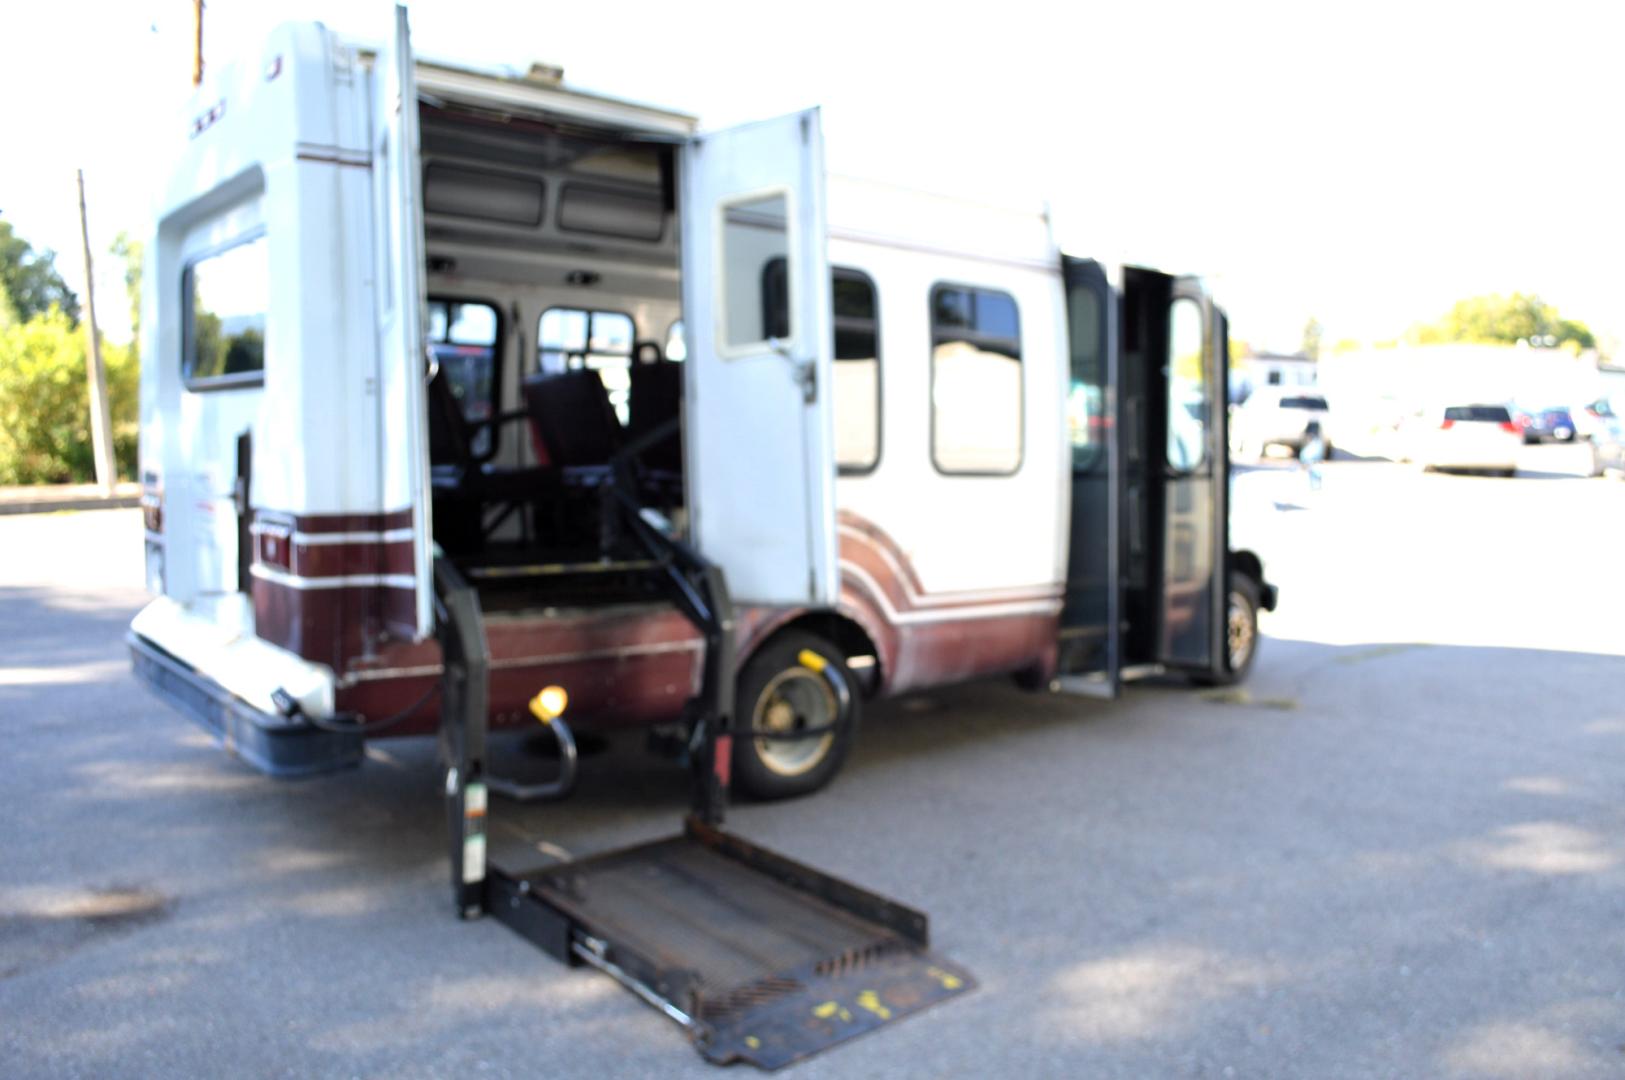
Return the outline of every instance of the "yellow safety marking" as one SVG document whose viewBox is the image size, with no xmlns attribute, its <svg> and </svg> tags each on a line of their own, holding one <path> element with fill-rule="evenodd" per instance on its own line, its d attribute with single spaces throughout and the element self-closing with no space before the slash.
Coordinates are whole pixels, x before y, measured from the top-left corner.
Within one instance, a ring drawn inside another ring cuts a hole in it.
<svg viewBox="0 0 1625 1080">
<path fill-rule="evenodd" d="M 938 980 L 945 989 L 952 990 L 960 989 L 964 982 L 958 977 L 933 966 L 927 969 L 927 974 Z"/>
<path fill-rule="evenodd" d="M 837 1002 L 833 1001 L 827 1001 L 813 1008 L 812 1012 L 817 1017 L 825 1019 L 831 1018 L 837 1013 L 839 1006 Z"/>
<path fill-rule="evenodd" d="M 761 1048 L 761 1042 L 756 1036 L 747 1036 L 744 1041 L 748 1048 L 755 1050 Z"/>
<path fill-rule="evenodd" d="M 802 649 L 798 655 L 798 662 L 803 666 L 820 673 L 824 671 L 827 665 L 825 658 L 810 649 Z"/>
<path fill-rule="evenodd" d="M 864 990 L 858 995 L 857 1004 L 884 1020 L 891 1018 L 891 1010 L 882 1004 L 877 994 L 871 990 Z"/>
</svg>

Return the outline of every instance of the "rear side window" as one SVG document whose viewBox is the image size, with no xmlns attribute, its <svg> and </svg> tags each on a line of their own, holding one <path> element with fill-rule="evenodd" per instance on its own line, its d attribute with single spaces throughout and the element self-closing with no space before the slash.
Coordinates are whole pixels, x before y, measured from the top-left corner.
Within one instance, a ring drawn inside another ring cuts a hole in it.
<svg viewBox="0 0 1625 1080">
<path fill-rule="evenodd" d="M 1473 405 L 1446 408 L 1445 419 L 1452 421 L 1480 421 L 1502 423 L 1510 422 L 1511 418 L 1508 410 L 1502 406 Z"/>
<path fill-rule="evenodd" d="M 834 357 L 836 460 L 841 473 L 865 473 L 875 468 L 879 460 L 881 433 L 881 391 L 876 292 L 872 280 L 860 271 L 834 268 L 832 286 L 835 346 Z"/>
<path fill-rule="evenodd" d="M 221 389 L 262 384 L 269 293 L 268 242 L 263 234 L 233 244 L 189 263 L 183 272 L 184 334 L 182 366 L 185 384 L 191 389 Z"/>
<path fill-rule="evenodd" d="M 1298 409 L 1327 411 L 1328 407 L 1325 399 L 1321 397 L 1297 396 L 1283 398 L 1280 404 L 1282 408 L 1293 408 Z"/>
<path fill-rule="evenodd" d="M 499 392 L 497 351 L 500 323 L 496 307 L 486 303 L 431 298 L 428 306 L 430 348 L 465 416 L 472 424 L 490 419 L 497 411 Z M 494 450 L 492 427 L 479 428 L 471 447 L 472 454 L 480 458 L 488 457 Z"/>
<path fill-rule="evenodd" d="M 942 473 L 1009 475 L 1019 470 L 1023 451 L 1023 405 L 1019 314 L 1015 298 L 1004 292 L 954 285 L 938 285 L 931 291 L 931 357 L 932 459 Z"/>
<path fill-rule="evenodd" d="M 596 371 L 605 386 L 612 407 L 623 426 L 628 422 L 630 398 L 630 370 L 634 351 L 635 325 L 631 315 L 622 312 L 551 307 L 541 315 L 538 329 L 539 369 L 548 373 L 584 368 Z"/>
</svg>

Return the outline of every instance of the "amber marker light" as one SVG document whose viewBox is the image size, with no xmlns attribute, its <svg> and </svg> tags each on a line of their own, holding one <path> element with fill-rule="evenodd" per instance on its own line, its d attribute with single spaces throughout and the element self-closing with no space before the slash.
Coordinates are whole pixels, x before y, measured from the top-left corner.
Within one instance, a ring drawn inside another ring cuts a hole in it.
<svg viewBox="0 0 1625 1080">
<path fill-rule="evenodd" d="M 530 710 L 542 723 L 547 724 L 563 714 L 568 704 L 568 694 L 561 686 L 551 685 L 544 688 L 529 701 Z"/>
</svg>

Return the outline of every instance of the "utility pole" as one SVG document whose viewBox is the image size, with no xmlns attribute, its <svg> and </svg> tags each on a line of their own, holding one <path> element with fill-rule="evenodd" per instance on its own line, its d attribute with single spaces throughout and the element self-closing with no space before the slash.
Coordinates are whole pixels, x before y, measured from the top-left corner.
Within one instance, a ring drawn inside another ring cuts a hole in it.
<svg viewBox="0 0 1625 1080">
<path fill-rule="evenodd" d="M 203 15 L 204 5 L 203 0 L 194 0 L 194 28 L 195 32 L 192 82 L 194 87 L 200 85 L 203 75 Z"/>
<path fill-rule="evenodd" d="M 88 375 L 92 436 L 96 481 L 106 495 L 111 495 L 117 478 L 111 435 L 105 372 L 100 348 L 94 300 L 94 279 L 88 228 L 83 173 L 81 168 L 77 175 L 86 287 L 86 316 L 85 325 L 88 342 Z"/>
</svg>

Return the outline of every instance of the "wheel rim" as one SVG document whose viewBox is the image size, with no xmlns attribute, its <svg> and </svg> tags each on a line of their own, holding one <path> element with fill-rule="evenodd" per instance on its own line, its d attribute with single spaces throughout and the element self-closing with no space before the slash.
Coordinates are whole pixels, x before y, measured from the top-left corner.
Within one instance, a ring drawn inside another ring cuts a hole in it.
<svg viewBox="0 0 1625 1080">
<path fill-rule="evenodd" d="M 1239 590 L 1229 593 L 1227 617 L 1227 651 L 1230 670 L 1239 671 L 1245 668 L 1255 644 L 1256 630 L 1252 615 L 1252 604 Z"/>
<path fill-rule="evenodd" d="M 783 670 L 769 682 L 758 697 L 752 712 L 752 730 L 780 735 L 831 726 L 838 720 L 839 704 L 833 689 L 825 679 L 810 669 L 798 666 Z M 834 742 L 834 732 L 827 732 L 823 735 L 792 739 L 760 738 L 755 739 L 757 755 L 762 764 L 777 775 L 791 777 L 806 774 L 823 761 Z"/>
</svg>

